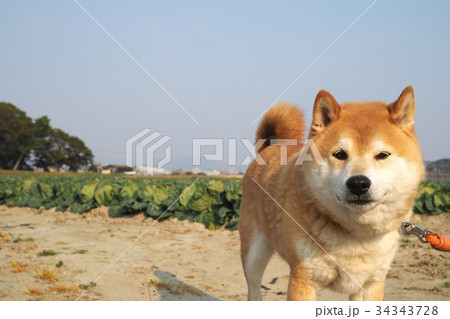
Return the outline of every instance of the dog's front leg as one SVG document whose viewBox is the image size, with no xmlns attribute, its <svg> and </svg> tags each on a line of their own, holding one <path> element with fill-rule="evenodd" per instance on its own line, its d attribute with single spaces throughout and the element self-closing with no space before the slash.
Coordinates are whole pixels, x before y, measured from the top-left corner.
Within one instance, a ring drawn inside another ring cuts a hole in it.
<svg viewBox="0 0 450 319">
<path fill-rule="evenodd" d="M 373 281 L 365 284 L 364 286 L 365 292 L 364 290 L 360 290 L 360 291 L 354 294 L 349 296 L 349 300 L 352 301 L 370 301 L 374 300 L 377 301 L 382 301 L 384 296 L 384 293 L 385 279 L 381 280 L 383 281 Z"/>
<path fill-rule="evenodd" d="M 316 300 L 317 295 L 317 291 L 309 277 L 305 268 L 300 264 L 295 265 L 291 267 L 289 282 L 287 299 L 293 301 L 305 301 Z"/>
</svg>

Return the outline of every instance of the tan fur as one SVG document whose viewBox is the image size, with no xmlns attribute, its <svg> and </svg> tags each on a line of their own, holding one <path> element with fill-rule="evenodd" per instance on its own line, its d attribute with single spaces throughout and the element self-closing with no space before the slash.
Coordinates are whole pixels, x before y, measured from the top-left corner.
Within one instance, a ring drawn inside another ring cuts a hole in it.
<svg viewBox="0 0 450 319">
<path fill-rule="evenodd" d="M 424 176 L 423 160 L 414 131 L 414 99 L 412 87 L 407 87 L 396 102 L 388 105 L 382 102 L 345 103 L 340 106 L 327 91 L 320 91 L 315 101 L 312 124 L 309 136 L 315 144 L 323 160 L 323 166 L 315 159 L 306 161 L 301 165 L 295 165 L 302 148 L 301 144 L 287 147 L 288 158 L 287 165 L 280 164 L 280 145 L 267 145 L 258 153 L 268 165 L 261 165 L 254 161 L 249 167 L 243 179 L 243 194 L 239 229 L 241 238 L 241 255 L 249 290 L 249 300 L 262 299 L 260 288 L 262 274 L 273 251 L 277 252 L 287 261 L 291 270 L 288 291 L 288 300 L 314 300 L 321 289 L 328 288 L 347 294 L 351 300 L 383 300 L 384 280 L 399 243 L 399 229 L 402 221 L 409 218 L 418 186 Z M 304 135 L 303 118 L 299 110 L 288 105 L 278 105 L 269 110 L 263 118 L 258 128 L 257 139 L 302 139 Z M 369 191 L 356 199 L 367 199 L 370 203 L 362 205 L 352 203 L 355 196 L 346 185 L 350 177 L 365 175 L 372 181 Z M 338 160 L 333 154 L 342 149 L 349 155 L 347 160 Z M 385 159 L 377 159 L 377 155 L 384 152 L 391 154 Z"/>
<path fill-rule="evenodd" d="M 297 107 L 287 104 L 278 104 L 269 109 L 265 114 L 263 120 L 258 127 L 256 135 L 256 143 L 262 139 L 267 140 L 259 150 L 262 151 L 266 146 L 270 145 L 270 139 L 296 139 L 298 144 L 302 143 L 305 136 L 305 127 L 302 112 Z M 282 123 L 282 126 L 277 124 Z"/>
</svg>

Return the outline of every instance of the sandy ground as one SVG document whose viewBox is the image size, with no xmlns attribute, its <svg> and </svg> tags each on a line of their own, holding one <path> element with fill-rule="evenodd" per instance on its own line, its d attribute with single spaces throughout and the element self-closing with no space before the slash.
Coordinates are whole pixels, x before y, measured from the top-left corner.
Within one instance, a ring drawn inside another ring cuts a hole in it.
<svg viewBox="0 0 450 319">
<path fill-rule="evenodd" d="M 11 208 L 0 205 L 0 300 L 113 300 L 246 300 L 246 286 L 239 255 L 239 236 L 237 231 L 232 232 L 225 230 L 208 231 L 202 225 L 174 219 L 156 223 L 149 229 L 154 221 L 140 214 L 129 218 L 112 219 L 107 216 L 107 208 L 99 208 L 83 215 L 25 208 Z M 385 300 L 450 300 L 450 288 L 445 288 L 445 283 L 450 281 L 450 253 L 438 252 L 411 236 L 399 249 L 388 276 L 385 293 Z M 263 279 L 264 300 L 286 300 L 288 266 L 279 256 L 273 256 Z M 414 221 L 421 225 L 450 236 L 450 213 L 432 217 L 414 215 Z M 325 290 L 319 296 L 319 300 L 347 300 L 346 296 Z M 85 291 L 94 282 L 92 289 Z M 123 255 L 134 241 L 133 246 Z"/>
</svg>

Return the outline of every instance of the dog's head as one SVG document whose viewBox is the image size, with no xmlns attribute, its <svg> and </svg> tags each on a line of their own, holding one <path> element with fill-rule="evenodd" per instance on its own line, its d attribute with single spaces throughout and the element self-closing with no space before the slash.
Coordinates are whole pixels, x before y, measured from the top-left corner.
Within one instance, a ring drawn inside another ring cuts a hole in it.
<svg viewBox="0 0 450 319">
<path fill-rule="evenodd" d="M 331 211 L 349 216 L 356 221 L 361 221 L 361 216 L 366 214 L 366 222 L 370 222 L 367 218 L 367 214 L 382 206 L 386 212 L 386 207 L 402 207 L 409 205 L 410 210 L 419 183 L 424 177 L 423 161 L 419 145 L 414 132 L 414 96 L 412 87 L 406 87 L 396 102 L 389 104 L 377 102 L 346 103 L 339 105 L 330 93 L 321 90 L 316 98 L 313 113 L 313 121 L 310 134 L 323 159 L 323 165 L 311 165 L 307 172 L 307 178 L 315 197 Z M 380 221 L 388 216 L 383 218 L 379 216 L 375 218 Z M 373 222 L 375 217 L 369 218 Z"/>
</svg>

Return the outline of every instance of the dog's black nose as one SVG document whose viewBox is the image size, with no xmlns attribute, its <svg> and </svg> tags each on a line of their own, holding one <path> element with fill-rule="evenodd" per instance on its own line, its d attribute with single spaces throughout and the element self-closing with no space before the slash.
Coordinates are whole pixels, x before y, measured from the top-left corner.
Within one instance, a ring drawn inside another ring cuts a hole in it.
<svg viewBox="0 0 450 319">
<path fill-rule="evenodd" d="M 369 189 L 371 185 L 371 182 L 369 178 L 363 175 L 359 175 L 351 177 L 347 180 L 346 185 L 352 194 L 360 196 L 361 195 L 365 194 Z"/>
</svg>

